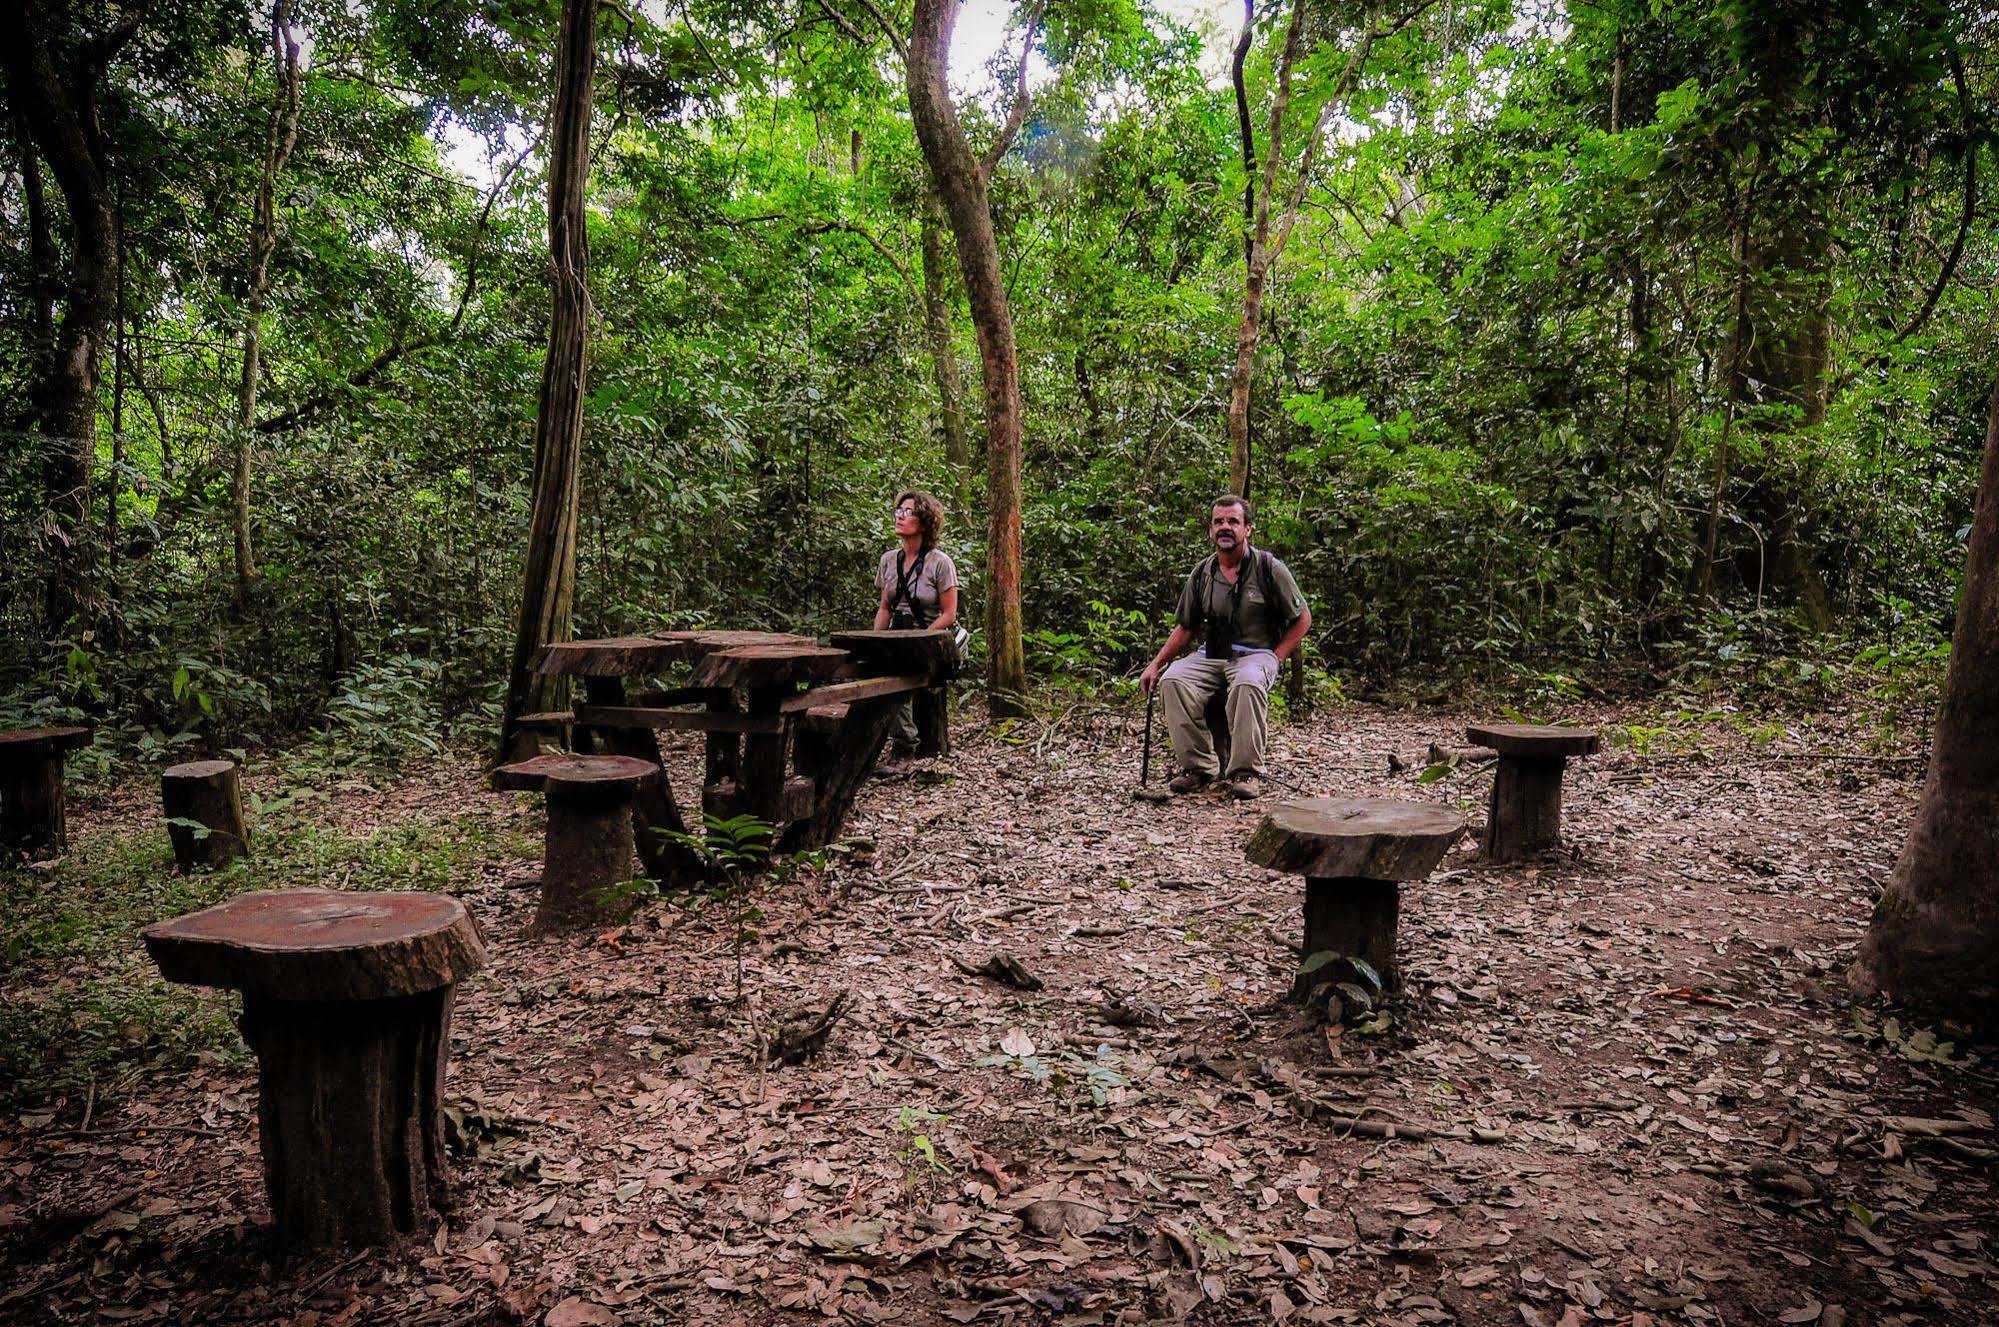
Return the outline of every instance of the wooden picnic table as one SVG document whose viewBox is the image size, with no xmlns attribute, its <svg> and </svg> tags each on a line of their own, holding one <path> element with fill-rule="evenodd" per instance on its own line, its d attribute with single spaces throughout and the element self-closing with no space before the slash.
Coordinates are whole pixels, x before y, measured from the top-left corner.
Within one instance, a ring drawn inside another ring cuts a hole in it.
<svg viewBox="0 0 1999 1327">
<path fill-rule="evenodd" d="M 574 705 L 576 749 L 637 757 L 661 768 L 635 792 L 633 815 L 641 863 L 651 878 L 687 884 L 703 876 L 702 862 L 686 840 L 688 821 L 660 758 L 658 731 L 699 731 L 706 737 L 701 811 L 719 817 L 749 814 L 775 827 L 773 847 L 783 852 L 823 845 L 838 836 L 857 792 L 879 760 L 896 701 L 940 682 L 953 645 L 946 631 L 840 633 L 829 646 L 799 635 L 745 631 L 669 631 L 647 636 L 565 642 L 545 646 L 533 663 L 538 674 L 582 678 L 584 695 Z M 684 682 L 660 689 L 629 691 L 628 681 L 684 671 Z"/>
</svg>

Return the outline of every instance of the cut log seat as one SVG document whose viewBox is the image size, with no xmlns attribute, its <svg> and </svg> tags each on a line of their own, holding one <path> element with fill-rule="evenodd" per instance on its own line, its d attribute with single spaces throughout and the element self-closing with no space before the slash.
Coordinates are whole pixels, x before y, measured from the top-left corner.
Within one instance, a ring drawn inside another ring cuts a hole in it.
<svg viewBox="0 0 1999 1327">
<path fill-rule="evenodd" d="M 1600 747 L 1599 733 L 1592 729 L 1504 724 L 1468 727 L 1467 740 L 1498 752 L 1484 843 L 1486 857 L 1497 864 L 1515 861 L 1559 847 L 1561 836 L 1562 782 L 1568 757 L 1594 754 Z"/>
<path fill-rule="evenodd" d="M 462 902 L 437 894 L 304 890 L 254 891 L 207 909 L 144 928 L 146 950 L 169 981 L 234 989 L 243 992 L 242 1033 L 259 1060 L 259 1140 L 278 1243 L 288 1249 L 386 1243 L 426 1229 L 447 1200 L 447 1169 L 440 1106 L 454 988 L 486 960 L 478 933 Z"/>
<path fill-rule="evenodd" d="M 1397 981 L 1395 951 L 1399 913 L 1399 882 L 1425 878 L 1463 833 L 1465 820 L 1458 813 L 1438 804 L 1379 799 L 1310 798 L 1280 803 L 1266 815 L 1250 839 L 1245 852 L 1251 863 L 1305 876 L 1304 955 L 1308 965 L 1294 984 L 1294 995 L 1303 997 L 1314 983 L 1311 961 L 1319 953 L 1364 959 L 1390 987 Z"/>
<path fill-rule="evenodd" d="M 0 732 L 0 865 L 6 865 L 21 857 L 35 857 L 62 852 L 68 847 L 64 763 L 66 753 L 90 744 L 93 730 L 83 727 L 46 727 Z"/>
<path fill-rule="evenodd" d="M 548 800 L 543 875 L 535 928 L 544 931 L 614 920 L 619 909 L 603 896 L 605 890 L 632 877 L 635 846 L 632 811 L 632 798 L 641 781 L 657 773 L 658 767 L 641 759 L 624 756 L 546 755 L 496 771 L 512 780 L 538 781 Z"/>
<path fill-rule="evenodd" d="M 247 854 L 249 838 L 242 803 L 239 766 L 227 759 L 181 763 L 163 771 L 161 779 L 163 807 L 178 869 L 184 873 L 199 868 L 215 869 Z"/>
</svg>

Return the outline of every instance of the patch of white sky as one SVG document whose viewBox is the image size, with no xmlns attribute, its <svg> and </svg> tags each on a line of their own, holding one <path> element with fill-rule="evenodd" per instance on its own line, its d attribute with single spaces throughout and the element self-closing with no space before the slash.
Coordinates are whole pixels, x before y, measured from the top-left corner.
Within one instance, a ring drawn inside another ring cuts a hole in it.
<svg viewBox="0 0 1999 1327">
<path fill-rule="evenodd" d="M 1021 37 L 1011 0 L 967 0 L 956 23 L 950 63 L 950 79 L 954 92 L 964 99 L 994 93 L 992 74 L 995 59 L 1003 59 L 1009 81 L 1017 61 Z M 1211 82 L 1226 81 L 1230 48 L 1241 24 L 1241 0 L 1153 0 L 1154 11 L 1200 33 L 1203 39 L 1202 70 Z M 504 142 L 490 140 L 454 120 L 441 126 L 440 147 L 446 165 L 480 188 L 489 186 L 527 144 L 525 132 L 518 124 L 504 127 Z M 1029 59 L 1028 76 L 1031 88 L 1053 77 L 1053 72 L 1038 52 Z M 654 22 L 667 22 L 667 0 L 648 0 L 639 7 Z"/>
<path fill-rule="evenodd" d="M 1022 40 L 1013 0 L 966 0 L 956 23 L 950 63 L 950 82 L 960 98 L 988 98 L 1007 95 L 995 82 L 997 75 L 1011 82 Z M 1153 12 L 1198 32 L 1202 39 L 1201 69 L 1210 86 L 1226 85 L 1231 51 L 1242 24 L 1242 0 L 1151 0 Z M 445 163 L 474 185 L 487 188 L 527 145 L 526 131 L 518 124 L 505 125 L 501 141 L 493 141 L 452 120 L 442 127 L 440 145 Z M 1509 36 L 1559 41 L 1567 35 L 1566 0 L 1518 0 Z M 1508 75 L 1502 68 L 1487 71 L 1490 82 L 1473 93 L 1474 114 L 1486 113 L 1503 98 Z M 1029 57 L 1028 72 L 1030 88 L 1055 76 L 1038 51 Z M 1334 137 L 1350 142 L 1367 135 L 1369 126 L 1344 118 L 1333 129 Z M 653 22 L 668 22 L 667 0 L 644 0 L 638 7 Z"/>
</svg>

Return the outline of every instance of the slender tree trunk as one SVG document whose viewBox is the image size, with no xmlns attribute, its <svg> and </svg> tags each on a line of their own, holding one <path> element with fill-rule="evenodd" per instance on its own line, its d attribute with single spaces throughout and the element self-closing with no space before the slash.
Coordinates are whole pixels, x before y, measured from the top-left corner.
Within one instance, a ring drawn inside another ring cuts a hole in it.
<svg viewBox="0 0 1999 1327">
<path fill-rule="evenodd" d="M 1274 222 L 1271 206 L 1284 153 L 1284 120 L 1291 102 L 1293 76 L 1302 48 L 1308 9 L 1305 0 L 1295 0 L 1276 68 L 1277 83 L 1269 114 L 1260 190 L 1254 200 L 1247 226 L 1244 300 L 1231 379 L 1227 426 L 1230 448 L 1230 490 L 1248 498 L 1251 483 L 1250 408 L 1263 307 L 1270 270 L 1287 244 L 1315 168 L 1316 156 L 1330 120 L 1346 103 L 1372 46 L 1381 35 L 1376 29 L 1377 13 L 1370 7 L 1362 30 L 1335 86 L 1329 90 L 1306 140 L 1282 213 Z"/>
<path fill-rule="evenodd" d="M 1705 526 L 1698 586 L 1702 598 L 1713 597 L 1722 505 L 1729 474 L 1731 442 L 1740 398 L 1737 390 L 1744 343 L 1749 335 L 1745 228 L 1746 220 L 1739 216 L 1732 246 L 1737 268 L 1731 297 L 1729 333 L 1724 352 L 1723 378 L 1728 392 L 1722 428 L 1716 443 L 1714 476 Z"/>
<path fill-rule="evenodd" d="M 122 472 L 125 465 L 124 407 L 126 370 L 127 299 L 123 191 L 121 183 L 114 190 L 114 208 L 118 229 L 115 263 L 115 287 L 112 407 L 111 411 L 112 457 L 107 486 L 105 541 L 107 561 L 114 572 L 119 558 L 119 494 Z"/>
<path fill-rule="evenodd" d="M 524 590 L 511 664 L 500 749 L 502 758 L 510 748 L 514 721 L 524 713 L 553 707 L 559 701 L 559 681 L 530 674 L 532 658 L 543 645 L 571 637 L 579 511 L 579 476 L 590 308 L 585 203 L 596 55 L 596 0 L 564 0 L 551 122 L 548 194 L 552 310 L 535 426 L 531 516 L 525 556 Z"/>
<path fill-rule="evenodd" d="M 936 189 L 926 189 L 921 229 L 924 318 L 940 405 L 940 429 L 945 459 L 954 485 L 961 484 L 969 463 L 962 380 L 955 352 L 949 304 L 949 220 Z"/>
<path fill-rule="evenodd" d="M 1991 1029 L 1999 1009 L 1999 743 L 1992 736 L 1999 728 L 1999 382 L 1995 382 L 1989 401 L 1988 432 L 1946 683 L 1927 775 L 1913 827 L 1862 946 L 1855 985 Z"/>
<path fill-rule="evenodd" d="M 1255 222 L 1255 184 L 1256 158 L 1253 121 L 1247 93 L 1245 66 L 1253 42 L 1255 21 L 1255 0 L 1245 0 L 1243 25 L 1233 52 L 1231 67 L 1232 83 L 1236 103 L 1242 164 L 1245 175 L 1243 197 L 1244 255 L 1246 271 L 1254 259 L 1253 229 Z"/>
<path fill-rule="evenodd" d="M 56 551 L 45 594 L 46 625 L 53 634 L 87 606 L 99 360 L 114 309 L 118 223 L 112 201 L 107 152 L 98 106 L 99 85 L 111 61 L 136 32 L 143 11 L 133 10 L 108 31 L 80 41 L 65 41 L 73 17 L 64 4 L 0 2 L 0 66 L 30 146 L 46 164 L 63 197 L 71 232 L 71 261 L 64 294 L 64 311 L 47 366 L 36 393 L 37 416 L 44 445 L 44 488 L 56 538 Z"/>
<path fill-rule="evenodd" d="M 24 112 L 16 99 L 15 112 L 21 147 L 23 187 L 28 224 L 31 270 L 28 274 L 31 331 L 30 360 L 35 385 L 45 384 L 51 374 L 54 358 L 55 332 L 55 289 L 51 279 L 58 269 L 58 256 L 53 236 L 40 163 Z"/>
<path fill-rule="evenodd" d="M 246 311 L 232 481 L 232 526 L 238 598 L 243 597 L 257 576 L 251 533 L 250 481 L 261 368 L 263 324 L 268 298 L 268 271 L 278 232 L 275 204 L 277 181 L 296 143 L 301 101 L 300 47 L 291 27 L 291 0 L 274 0 L 271 16 L 272 58 L 276 93 L 266 123 L 265 150 L 250 233 Z"/>
<path fill-rule="evenodd" d="M 949 51 L 958 0 L 917 0 L 907 56 L 908 91 L 914 129 L 951 223 L 981 358 L 988 451 L 987 631 L 989 708 L 997 718 L 1023 714 L 1026 689 L 1020 594 L 1021 406 L 1014 334 L 988 199 L 987 172 L 966 139 L 947 85 Z"/>
</svg>

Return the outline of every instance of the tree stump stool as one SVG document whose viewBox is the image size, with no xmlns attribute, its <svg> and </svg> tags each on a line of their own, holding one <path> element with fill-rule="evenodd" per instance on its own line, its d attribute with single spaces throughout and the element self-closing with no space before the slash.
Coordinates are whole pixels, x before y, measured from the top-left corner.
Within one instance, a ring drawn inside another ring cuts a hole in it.
<svg viewBox="0 0 1999 1327">
<path fill-rule="evenodd" d="M 386 1243 L 422 1229 L 447 1200 L 447 1171 L 440 1105 L 455 984 L 483 966 L 485 956 L 476 928 L 461 902 L 438 894 L 304 890 L 250 892 L 213 907 L 143 929 L 147 950 L 168 981 L 241 990 L 244 999 L 240 1029 L 259 1060 L 259 1140 L 277 1239 L 287 1249 Z"/>
<path fill-rule="evenodd" d="M 535 928 L 543 931 L 616 920 L 617 909 L 604 898 L 605 889 L 633 878 L 635 849 L 632 808 L 634 793 L 642 781 L 658 772 L 658 766 L 634 756 L 551 754 L 499 768 L 494 781 L 515 788 L 541 788 L 548 798 L 543 872 Z"/>
<path fill-rule="evenodd" d="M 0 865 L 18 858 L 60 853 L 67 848 L 64 772 L 64 754 L 90 744 L 93 730 L 81 727 L 54 727 L 0 732 Z"/>
<path fill-rule="evenodd" d="M 1395 953 L 1400 881 L 1421 879 L 1434 869 L 1465 829 L 1460 814 L 1437 804 L 1380 799 L 1309 798 L 1280 803 L 1265 816 L 1247 844 L 1246 854 L 1251 863 L 1306 876 L 1304 908 L 1304 967 L 1294 988 L 1294 996 L 1303 998 L 1314 984 L 1312 958 L 1327 953 L 1366 961 L 1381 976 L 1384 987 L 1396 985 Z"/>
<path fill-rule="evenodd" d="M 1528 725 L 1487 725 L 1467 728 L 1468 741 L 1497 751 L 1498 757 L 1483 845 L 1487 858 L 1496 863 L 1516 861 L 1560 846 L 1561 786 L 1567 757 L 1594 754 L 1601 745 L 1596 730 Z"/>
<path fill-rule="evenodd" d="M 178 868 L 183 874 L 199 867 L 215 869 L 248 854 L 248 833 L 242 805 L 239 767 L 231 760 L 208 760 L 178 764 L 163 771 L 161 779 L 163 806 Z"/>
</svg>

